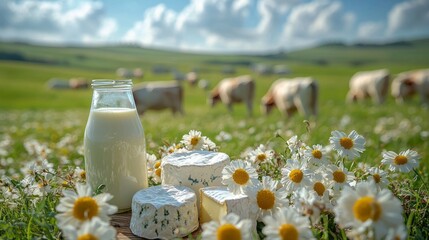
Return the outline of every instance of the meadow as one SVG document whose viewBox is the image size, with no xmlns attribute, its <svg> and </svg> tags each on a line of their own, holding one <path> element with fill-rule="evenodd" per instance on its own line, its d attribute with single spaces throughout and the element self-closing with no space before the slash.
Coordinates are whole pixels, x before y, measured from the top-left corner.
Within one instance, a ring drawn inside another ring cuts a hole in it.
<svg viewBox="0 0 429 240">
<path fill-rule="evenodd" d="M 208 91 L 184 83 L 184 116 L 174 116 L 170 111 L 148 112 L 140 118 L 146 134 L 147 152 L 159 156 L 159 147 L 179 142 L 183 135 L 195 128 L 216 143 L 220 151 L 227 153 L 233 159 L 241 159 L 244 152 L 264 144 L 281 153 L 287 151 L 286 140 L 296 135 L 310 146 L 314 144 L 328 145 L 331 132 L 337 130 L 348 133 L 355 130 L 366 139 L 366 151 L 356 161 L 379 167 L 383 151 L 393 151 L 397 152 L 413 149 L 421 155 L 420 166 L 416 170 L 398 178 L 390 186 L 403 203 L 405 222 L 410 239 L 425 239 L 429 234 L 428 210 L 429 154 L 429 109 L 421 106 L 417 97 L 399 106 L 390 96 L 385 104 L 376 107 L 371 101 L 355 104 L 345 104 L 345 98 L 348 88 L 348 81 L 355 72 L 383 68 L 388 68 L 393 76 L 403 71 L 428 67 L 429 40 L 419 40 L 396 45 L 376 46 L 348 46 L 334 44 L 288 53 L 282 52 L 264 55 L 245 55 L 239 54 L 221 55 L 188 53 L 140 48 L 133 46 L 77 47 L 58 47 L 38 46 L 16 43 L 0 43 L 0 174 L 13 180 L 6 182 L 2 177 L 2 190 L 5 197 L 7 189 L 19 185 L 19 180 L 26 176 L 23 170 L 28 162 L 40 157 L 41 153 L 29 150 L 31 145 L 49 149 L 48 153 L 42 153 L 59 173 L 67 174 L 67 169 L 77 167 L 84 168 L 82 149 L 84 128 L 88 117 L 92 93 L 92 89 L 70 90 L 54 90 L 47 87 L 46 82 L 51 78 L 62 78 L 83 77 L 87 79 L 118 79 L 114 71 L 119 67 L 140 68 L 145 72 L 142 79 L 133 79 L 134 83 L 172 79 L 172 73 L 155 74 L 151 68 L 160 65 L 185 73 L 197 69 L 200 79 L 207 79 L 212 89 L 222 78 L 250 73 L 256 81 L 256 92 L 253 117 L 247 118 L 244 105 L 235 105 L 233 114 L 229 114 L 224 106 L 220 105 L 210 108 L 206 101 Z M 60 232 L 55 223 L 55 207 L 58 203 L 59 190 L 53 190 L 51 194 L 17 200 L 17 207 L 11 210 L 4 196 L 0 204 L 0 238 L 11 239 L 21 236 L 28 239 L 39 238 L 55 239 L 60 237 Z M 268 116 L 263 116 L 259 110 L 260 100 L 272 82 L 280 77 L 311 76 L 318 80 L 320 88 L 319 117 L 306 119 L 298 114 L 288 119 L 275 110 Z M 260 75 L 251 71 L 250 66 L 258 63 L 272 65 L 285 64 L 292 73 L 283 76 L 274 74 Z M 328 239 L 344 237 L 331 226 L 327 234 L 322 230 L 317 230 L 318 237 Z M 226 66 L 234 68 L 235 74 L 223 74 L 222 69 Z M 54 182 L 50 189 L 60 188 L 62 183 Z M 17 191 L 25 191 L 21 185 Z"/>
</svg>

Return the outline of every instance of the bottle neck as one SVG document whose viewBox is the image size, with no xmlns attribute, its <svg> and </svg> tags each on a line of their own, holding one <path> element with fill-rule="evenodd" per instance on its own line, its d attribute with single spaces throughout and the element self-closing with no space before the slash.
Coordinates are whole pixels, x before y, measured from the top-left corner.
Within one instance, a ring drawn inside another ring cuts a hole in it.
<svg viewBox="0 0 429 240">
<path fill-rule="evenodd" d="M 92 110 L 103 108 L 122 108 L 135 109 L 135 104 L 134 99 L 132 93 L 132 84 L 131 80 L 118 80 L 120 81 L 112 80 L 94 80 L 92 85 L 93 89 L 93 95 L 91 109 Z"/>
</svg>

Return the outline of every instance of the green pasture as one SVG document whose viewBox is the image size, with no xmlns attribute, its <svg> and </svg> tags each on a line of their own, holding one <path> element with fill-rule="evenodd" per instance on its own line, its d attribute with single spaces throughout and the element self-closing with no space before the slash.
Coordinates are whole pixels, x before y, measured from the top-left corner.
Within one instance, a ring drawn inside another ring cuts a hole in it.
<svg viewBox="0 0 429 240">
<path fill-rule="evenodd" d="M 301 135 L 306 133 L 303 116 L 296 115 L 287 120 L 276 110 L 269 116 L 261 116 L 259 109 L 259 101 L 273 81 L 281 77 L 311 76 L 317 79 L 320 85 L 319 116 L 315 119 L 311 119 L 312 127 L 309 144 L 321 143 L 326 145 L 331 131 L 337 129 L 348 132 L 354 129 L 369 139 L 375 149 L 373 153 L 368 148 L 368 154 L 374 158 L 384 149 L 397 151 L 407 148 L 415 148 L 423 157 L 423 162 L 427 163 L 428 149 L 427 138 L 421 137 L 421 132 L 429 131 L 428 109 L 420 106 L 416 97 L 405 105 L 397 105 L 391 97 L 383 106 L 375 106 L 369 101 L 361 104 L 345 105 L 345 98 L 348 88 L 348 80 L 357 71 L 385 68 L 389 69 L 393 76 L 399 72 L 428 67 L 429 61 L 426 57 L 429 50 L 429 40 L 421 40 L 403 44 L 380 46 L 360 46 L 328 45 L 312 49 L 288 53 L 279 53 L 268 55 L 219 55 L 195 54 L 138 48 L 134 46 L 80 47 L 47 47 L 8 43 L 0 43 L 0 53 L 4 56 L 13 56 L 16 60 L 0 60 L 0 112 L 14 111 L 77 110 L 81 112 L 82 121 L 86 120 L 90 105 L 92 90 L 49 90 L 46 84 L 50 78 L 62 78 L 83 77 L 89 79 L 116 79 L 115 70 L 119 67 L 133 68 L 140 67 L 144 72 L 143 79 L 134 79 L 134 83 L 149 81 L 172 80 L 172 73 L 155 74 L 151 67 L 159 65 L 185 73 L 197 68 L 200 78 L 208 80 L 212 89 L 218 81 L 226 77 L 244 74 L 251 74 L 256 79 L 256 96 L 254 104 L 254 117 L 247 119 L 244 105 L 235 105 L 233 114 L 228 114 L 224 106 L 218 105 L 211 109 L 206 103 L 207 92 L 197 87 L 193 88 L 185 83 L 184 116 L 173 116 L 169 111 L 149 112 L 141 117 L 149 141 L 159 145 L 166 141 L 178 141 L 180 137 L 191 129 L 196 129 L 213 138 L 221 131 L 247 136 L 239 139 L 234 138 L 228 143 L 221 142 L 222 150 L 236 157 L 246 147 L 253 147 L 261 143 L 278 140 L 272 139 L 276 131 Z M 379 137 L 373 131 L 382 117 L 390 117 L 397 121 L 388 126 L 395 130 L 404 119 L 419 127 L 420 132 L 410 134 L 407 130 L 394 141 L 384 144 L 379 143 Z M 250 65 L 259 63 L 271 66 L 281 64 L 286 65 L 293 72 L 289 75 L 257 75 L 250 69 Z M 236 74 L 226 75 L 221 71 L 226 65 L 236 69 Z M 343 117 L 351 119 L 350 124 L 343 126 L 339 123 Z M 3 126 L 8 123 L 0 122 Z"/>
<path fill-rule="evenodd" d="M 357 104 L 345 104 L 349 78 L 356 72 L 384 68 L 388 68 L 393 76 L 403 71 L 429 67 L 429 39 L 381 46 L 348 46 L 333 44 L 296 52 L 261 55 L 242 55 L 236 54 L 224 55 L 196 54 L 139 48 L 135 46 L 74 47 L 57 47 L 37 46 L 15 43 L 0 43 L 0 139 L 7 134 L 15 139 L 11 155 L 18 170 L 21 161 L 27 161 L 22 142 L 29 138 L 34 138 L 52 145 L 68 134 L 77 135 L 76 148 L 82 145 L 83 134 L 90 107 L 92 89 L 74 90 L 50 90 L 46 84 L 49 79 L 81 77 L 88 79 L 118 79 L 115 72 L 118 67 L 141 68 L 144 72 L 143 79 L 132 79 L 135 84 L 142 82 L 168 80 L 174 78 L 171 73 L 156 74 L 152 72 L 152 67 L 160 65 L 185 73 L 197 69 L 200 78 L 210 81 L 210 90 L 223 78 L 245 74 L 252 75 L 256 82 L 256 93 L 253 116 L 247 119 L 245 106 L 240 104 L 234 106 L 234 112 L 229 114 L 225 106 L 220 105 L 210 108 L 206 102 L 208 92 L 184 83 L 184 116 L 173 115 L 169 110 L 147 112 L 141 118 L 145 132 L 148 152 L 156 154 L 160 146 L 171 143 L 178 143 L 183 135 L 193 129 L 198 130 L 217 144 L 222 152 L 229 154 L 232 159 L 238 159 L 247 148 L 255 148 L 261 144 L 268 144 L 279 152 L 285 151 L 284 141 L 295 135 L 309 145 L 317 144 L 328 145 L 331 131 L 338 130 L 348 133 L 354 129 L 367 139 L 366 150 L 356 162 L 367 162 L 372 166 L 378 166 L 382 158 L 382 151 L 387 150 L 398 152 L 408 149 L 416 150 L 421 155 L 421 164 L 417 172 L 423 176 L 423 180 L 411 174 L 412 183 L 409 204 L 416 204 L 406 209 L 406 219 L 410 234 L 416 239 L 429 229 L 421 230 L 427 225 L 427 196 L 412 195 L 418 192 L 428 192 L 421 187 L 429 181 L 429 109 L 421 106 L 417 97 L 402 105 L 396 104 L 390 96 L 382 106 L 376 106 L 370 101 Z M 268 116 L 260 115 L 260 100 L 272 82 L 280 77 L 311 76 L 318 80 L 320 89 L 319 104 L 319 117 L 306 119 L 298 114 L 288 119 L 275 110 Z M 258 75 L 250 70 L 250 64 L 262 63 L 270 66 L 284 64 L 293 72 L 288 75 Z M 215 140 L 221 131 L 231 134 L 232 139 L 228 141 Z M 222 70 L 226 65 L 236 70 L 235 74 L 223 74 Z M 39 235 L 27 231 L 27 238 Z M 73 153 L 73 157 L 83 160 L 83 156 Z M 69 127 L 68 121 L 73 121 L 73 128 Z M 67 156 L 69 150 L 61 153 Z M 0 220 L 0 233 L 3 224 Z"/>
</svg>

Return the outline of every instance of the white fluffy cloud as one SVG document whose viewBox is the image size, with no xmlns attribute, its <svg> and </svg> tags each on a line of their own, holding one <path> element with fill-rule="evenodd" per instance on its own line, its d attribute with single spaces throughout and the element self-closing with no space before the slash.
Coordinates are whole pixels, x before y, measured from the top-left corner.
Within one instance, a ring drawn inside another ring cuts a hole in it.
<svg viewBox="0 0 429 240">
<path fill-rule="evenodd" d="M 30 0 L 28 1 L 0 1 L 0 28 L 1 26 L 0 38 L 12 40 L 28 40 L 36 42 L 61 43 L 89 43 L 102 42 L 114 32 L 117 28 L 117 24 L 115 20 L 104 15 L 103 5 L 101 2 L 87 1 L 82 2 L 73 0 L 53 1 L 42 1 Z"/>
<path fill-rule="evenodd" d="M 240 45 L 243 39 L 251 38 L 253 34 L 251 30 L 244 28 L 245 20 L 248 15 L 250 1 L 246 0 L 241 0 L 237 1 L 231 0 L 194 0 L 181 12 L 177 13 L 161 4 L 147 10 L 144 15 L 144 19 L 135 23 L 133 27 L 126 33 L 124 40 L 141 43 L 145 45 L 151 45 L 167 47 L 178 47 L 183 49 L 204 50 L 210 50 L 234 48 L 235 44 Z"/>
<path fill-rule="evenodd" d="M 106 15 L 105 7 L 113 12 L 117 3 L 112 1 L 104 3 L 100 0 L 91 1 L 87 0 L 0 0 L 0 39 L 17 40 L 25 40 L 35 42 L 60 43 L 128 42 L 137 43 L 147 46 L 166 47 L 184 50 L 221 51 L 237 52 L 242 51 L 261 51 L 305 47 L 328 41 L 378 41 L 395 40 L 399 37 L 429 34 L 429 0 L 406 0 L 393 6 L 391 10 L 385 9 L 377 19 L 365 20 L 365 12 L 353 12 L 352 4 L 336 0 L 192 0 L 180 11 L 169 8 L 167 4 L 159 4 L 142 12 L 142 18 L 127 26 L 121 25 L 122 29 L 118 29 L 121 19 L 114 19 Z"/>
<path fill-rule="evenodd" d="M 161 47 L 177 47 L 188 50 L 223 51 L 255 51 L 276 50 L 280 48 L 290 49 L 299 46 L 303 46 L 323 40 L 336 40 L 347 36 L 354 21 L 354 14 L 343 11 L 341 1 L 315 1 L 302 3 L 301 0 L 263 0 L 259 1 L 251 0 L 192 0 L 190 4 L 180 12 L 175 12 L 162 4 L 147 10 L 144 15 L 144 19 L 137 22 L 125 35 L 124 41 L 138 42 L 147 45 L 155 45 Z M 253 25 L 246 24 L 250 17 L 257 17 Z M 249 16 L 249 12 L 256 6 L 257 16 Z"/>
<path fill-rule="evenodd" d="M 400 36 L 404 34 L 414 33 L 417 31 L 421 32 L 422 31 L 428 34 L 429 32 L 429 1 L 425 0 L 413 0 L 409 1 L 406 1 L 398 4 L 393 8 L 389 14 L 388 19 L 388 35 L 398 35 Z"/>
<path fill-rule="evenodd" d="M 344 39 L 349 35 L 355 19 L 355 14 L 348 12 L 344 12 L 342 8 L 342 3 L 338 1 L 314 1 L 308 3 L 299 5 L 292 10 L 284 28 L 284 37 L 283 37 L 285 44 L 295 46 L 297 47 L 322 41 Z"/>
<path fill-rule="evenodd" d="M 177 44 L 178 38 L 178 33 L 175 28 L 175 25 L 177 21 L 177 16 L 176 12 L 168 9 L 162 3 L 153 8 L 147 10 L 144 15 L 144 19 L 135 23 L 133 27 L 129 30 L 127 32 L 124 38 L 125 41 L 130 42 L 135 42 L 149 45 L 165 47 L 171 47 Z"/>
<path fill-rule="evenodd" d="M 377 40 L 381 40 L 385 39 L 385 33 L 384 35 L 385 29 L 385 24 L 384 24 L 380 22 L 364 22 L 359 26 L 357 35 L 359 39 L 359 40 L 363 40 L 368 41 L 368 40 L 372 41 Z"/>
</svg>

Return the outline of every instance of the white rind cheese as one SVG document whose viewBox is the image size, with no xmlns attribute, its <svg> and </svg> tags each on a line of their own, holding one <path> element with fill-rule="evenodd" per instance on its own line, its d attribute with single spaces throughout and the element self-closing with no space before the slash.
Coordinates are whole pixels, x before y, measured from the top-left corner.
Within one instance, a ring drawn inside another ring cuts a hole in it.
<svg viewBox="0 0 429 240">
<path fill-rule="evenodd" d="M 133 196 L 132 203 L 132 214 L 130 224 L 130 228 L 133 234 L 148 239 L 167 239 L 180 238 L 188 235 L 194 231 L 199 227 L 197 208 L 197 200 L 195 192 L 187 187 L 181 186 L 160 185 L 140 190 Z"/>
<path fill-rule="evenodd" d="M 243 194 L 236 195 L 228 190 L 226 186 L 210 187 L 200 189 L 200 195 L 201 200 L 200 205 L 200 224 L 212 221 L 212 220 L 219 221 L 223 218 L 222 217 L 230 213 L 234 213 L 238 215 L 241 219 L 251 219 L 250 208 L 250 202 L 248 196 Z"/>
<path fill-rule="evenodd" d="M 191 151 L 189 152 L 174 153 L 163 158 L 161 166 L 161 178 L 162 184 L 178 186 L 176 185 L 186 186 L 192 189 L 197 193 L 199 193 L 199 189 L 202 188 L 212 186 L 222 186 L 222 169 L 230 163 L 230 159 L 228 155 L 224 153 L 207 151 Z M 199 194 L 197 196 L 198 203 L 200 201 Z"/>
</svg>

